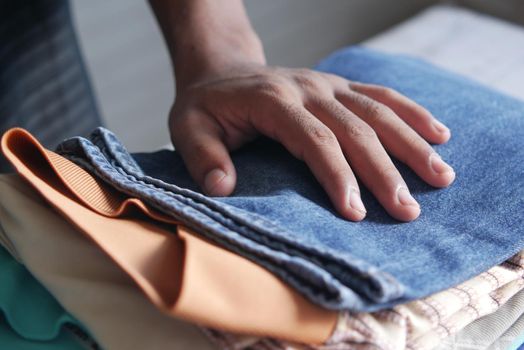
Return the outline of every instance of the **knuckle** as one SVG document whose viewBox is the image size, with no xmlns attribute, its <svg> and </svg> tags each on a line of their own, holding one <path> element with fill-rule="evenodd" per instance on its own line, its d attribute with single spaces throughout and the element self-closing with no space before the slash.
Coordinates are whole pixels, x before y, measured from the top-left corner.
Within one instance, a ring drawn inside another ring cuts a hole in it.
<svg viewBox="0 0 524 350">
<path fill-rule="evenodd" d="M 299 86 L 304 89 L 317 89 L 320 84 L 320 82 L 318 76 L 312 72 L 307 70 L 308 69 L 299 69 L 293 77 L 298 86 Z"/>
<path fill-rule="evenodd" d="M 392 99 L 396 99 L 400 96 L 399 95 L 394 89 L 386 87 L 380 86 L 378 87 L 377 88 L 377 94 L 382 98 L 387 100 Z"/>
<path fill-rule="evenodd" d="M 345 168 L 341 167 L 336 164 L 330 164 L 330 168 L 327 170 L 326 177 L 326 183 L 329 183 L 332 188 L 339 189 L 343 190 L 346 184 L 348 179 L 350 176 L 350 172 Z"/>
<path fill-rule="evenodd" d="M 266 95 L 273 97 L 279 96 L 283 94 L 284 93 L 284 89 L 280 84 L 270 81 L 265 81 L 257 84 L 257 89 L 261 94 Z"/>
<path fill-rule="evenodd" d="M 315 99 L 315 102 L 318 106 L 320 108 L 331 113 L 339 115 L 344 115 L 345 113 L 344 112 L 337 101 L 332 98 L 328 98 L 320 97 L 320 96 Z"/>
<path fill-rule="evenodd" d="M 337 139 L 335 135 L 328 127 L 322 126 L 314 126 L 309 128 L 308 132 L 308 136 L 311 142 L 314 146 L 321 147 L 329 147 L 334 145 L 337 143 Z"/>
<path fill-rule="evenodd" d="M 190 127 L 189 122 L 190 117 L 189 119 L 185 114 L 172 114 L 170 118 L 169 119 L 168 125 L 170 129 L 172 135 L 175 139 L 179 139 L 184 130 L 188 129 Z"/>
<path fill-rule="evenodd" d="M 295 123 L 301 124 L 304 123 L 305 117 L 302 111 L 302 106 L 298 104 L 290 102 L 284 101 L 281 102 L 279 106 L 281 113 L 282 111 L 281 115 L 291 120 Z"/>
<path fill-rule="evenodd" d="M 345 127 L 344 128 L 345 134 L 350 136 L 354 138 L 377 138 L 377 135 L 374 129 L 368 125 L 364 123 L 348 123 L 343 126 Z"/>
<path fill-rule="evenodd" d="M 326 113 L 336 115 L 340 115 L 340 109 L 332 99 L 315 93 L 310 95 L 306 97 L 308 98 L 304 98 L 303 103 L 306 108 L 310 110 L 314 113 Z"/>
<path fill-rule="evenodd" d="M 182 113 L 173 118 L 173 126 L 176 127 L 181 130 L 199 130 L 194 128 L 199 128 L 200 122 L 199 118 L 195 118 L 191 113 Z"/>
<path fill-rule="evenodd" d="M 284 98 L 290 94 L 290 89 L 287 82 L 282 79 L 275 77 L 267 78 L 269 77 L 260 78 L 255 87 L 259 94 L 263 96 L 268 97 L 272 99 L 277 99 L 279 100 Z"/>
<path fill-rule="evenodd" d="M 335 84 L 343 84 L 347 87 L 349 87 L 349 81 L 341 76 L 330 73 L 321 73 L 324 78 L 329 81 Z"/>
<path fill-rule="evenodd" d="M 394 165 L 388 165 L 390 166 L 383 167 L 383 168 L 379 170 L 379 176 L 383 178 L 395 178 L 399 177 L 399 173 L 397 169 Z"/>
<path fill-rule="evenodd" d="M 430 112 L 427 109 L 420 105 L 413 102 L 412 104 L 413 112 L 416 116 L 417 115 L 420 120 L 425 123 L 430 124 L 433 122 L 434 118 Z"/>
<path fill-rule="evenodd" d="M 292 70 L 295 77 L 303 77 L 313 79 L 318 78 L 318 73 L 307 68 L 296 68 Z"/>
<path fill-rule="evenodd" d="M 373 100 L 368 100 L 365 104 L 365 109 L 368 115 L 373 119 L 381 119 L 385 111 L 385 109 L 383 105 Z"/>
<path fill-rule="evenodd" d="M 173 119 L 169 122 L 169 126 L 172 140 L 174 144 L 175 148 L 179 149 L 182 151 L 188 143 L 192 140 L 193 134 L 195 130 L 199 130 L 200 126 L 195 119 L 187 115 L 180 115 Z"/>
<path fill-rule="evenodd" d="M 335 183 L 339 183 L 340 185 L 344 185 L 350 177 L 351 175 L 351 171 L 349 167 L 350 166 L 337 166 L 337 164 L 333 164 L 336 166 L 331 170 L 331 176 Z"/>
<path fill-rule="evenodd" d="M 206 156 L 207 153 L 209 153 L 209 146 L 203 143 L 197 142 L 198 143 L 194 143 L 191 147 L 193 154 L 197 155 L 199 156 L 194 158 L 198 162 L 202 161 L 203 162 L 207 161 Z"/>
<path fill-rule="evenodd" d="M 391 115 L 392 111 L 388 107 L 381 103 L 377 102 L 373 100 L 368 100 L 365 104 L 364 108 L 365 108 L 367 119 L 371 124 L 376 123 L 385 118 L 387 118 Z"/>
<path fill-rule="evenodd" d="M 341 93 L 349 91 L 351 82 L 343 77 L 336 75 L 328 73 L 321 73 L 324 79 L 330 87 L 330 88 L 334 90 L 335 94 L 337 92 Z"/>
<path fill-rule="evenodd" d="M 427 157 L 428 156 L 432 153 L 434 152 L 432 147 L 417 134 L 413 135 L 410 135 L 407 139 L 407 143 L 411 149 L 412 149 L 419 154 L 423 155 L 423 157 Z"/>
</svg>

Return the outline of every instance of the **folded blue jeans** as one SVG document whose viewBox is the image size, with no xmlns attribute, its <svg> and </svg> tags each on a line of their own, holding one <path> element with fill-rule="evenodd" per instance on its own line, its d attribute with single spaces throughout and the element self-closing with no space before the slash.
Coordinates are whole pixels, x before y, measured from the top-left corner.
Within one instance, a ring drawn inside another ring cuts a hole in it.
<svg viewBox="0 0 524 350">
<path fill-rule="evenodd" d="M 422 215 L 412 223 L 401 223 L 390 217 L 368 191 L 363 189 L 362 196 L 368 211 L 367 219 L 358 223 L 347 221 L 338 215 L 326 195 L 305 164 L 291 156 L 281 145 L 262 137 L 231 154 L 238 174 L 237 188 L 231 197 L 210 197 L 203 195 L 190 177 L 180 157 L 176 152 L 165 150 L 130 155 L 112 132 L 102 128 L 95 130 L 88 139 L 78 137 L 63 141 L 57 151 L 99 177 L 118 190 L 139 197 L 160 210 L 171 215 L 207 238 L 267 268 L 312 301 L 327 308 L 341 310 L 373 311 L 422 297 L 456 285 L 505 260 L 524 247 L 524 103 L 414 58 L 390 55 L 358 47 L 352 47 L 337 52 L 321 62 L 317 68 L 353 80 L 392 87 L 424 106 L 452 129 L 452 138 L 447 144 L 434 147 L 453 167 L 458 175 L 453 185 L 445 189 L 435 189 L 425 183 L 403 164 L 396 164 L 414 196 L 422 207 Z"/>
</svg>

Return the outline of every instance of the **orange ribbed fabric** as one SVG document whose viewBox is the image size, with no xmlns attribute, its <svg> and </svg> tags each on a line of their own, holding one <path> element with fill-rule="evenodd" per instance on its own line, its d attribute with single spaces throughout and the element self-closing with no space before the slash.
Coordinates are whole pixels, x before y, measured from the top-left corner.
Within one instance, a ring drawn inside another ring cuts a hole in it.
<svg viewBox="0 0 524 350">
<path fill-rule="evenodd" d="M 130 198 L 108 186 L 75 164 L 55 153 L 44 148 L 27 131 L 20 129 L 11 129 L 2 137 L 2 151 L 21 175 L 52 205 L 68 220 L 74 224 L 112 258 L 115 263 L 130 276 L 149 299 L 160 309 L 167 313 L 193 322 L 227 331 L 279 338 L 306 343 L 320 343 L 328 339 L 336 324 L 338 316 L 336 312 L 323 309 L 309 302 L 268 271 L 248 260 L 207 241 L 168 216 L 149 207 L 138 198 Z M 167 231 L 159 223 L 173 225 L 173 230 Z"/>
</svg>

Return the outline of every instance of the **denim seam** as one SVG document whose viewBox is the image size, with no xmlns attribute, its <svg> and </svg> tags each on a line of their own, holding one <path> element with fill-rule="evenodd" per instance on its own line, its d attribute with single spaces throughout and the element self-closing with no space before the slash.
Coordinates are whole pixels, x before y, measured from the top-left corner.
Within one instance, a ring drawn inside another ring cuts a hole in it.
<svg viewBox="0 0 524 350">
<path fill-rule="evenodd" d="M 283 270 L 277 268 L 279 261 L 267 260 L 272 257 L 262 252 L 268 248 L 261 246 L 257 246 L 257 249 L 262 249 L 262 251 L 254 250 L 252 247 L 246 246 L 240 241 L 234 239 L 234 238 L 222 235 L 217 240 L 217 237 L 208 233 L 209 227 L 192 221 L 188 226 L 204 235 L 208 238 L 235 252 L 240 254 L 264 266 L 292 284 L 300 288 L 306 288 L 308 297 L 328 294 L 338 299 L 341 297 L 335 292 L 330 292 L 322 287 L 318 288 L 318 283 L 308 281 L 295 274 L 290 274 Z M 156 206 L 169 211 L 173 208 L 166 207 L 160 202 L 149 200 L 147 201 Z M 237 246 L 240 245 L 245 249 L 257 256 L 247 255 Z M 327 304 L 327 307 L 331 306 L 330 298 L 323 298 Z M 284 258 L 289 258 L 291 264 L 296 258 L 284 256 Z M 317 279 L 323 279 L 322 274 L 318 274 Z M 76 156 L 67 156 L 75 161 Z M 97 172 L 97 175 L 104 179 L 104 176 Z M 330 275 L 332 282 L 337 280 Z M 303 263 L 310 264 L 308 261 L 300 261 Z M 171 215 L 176 219 L 179 217 Z M 283 253 L 278 254 L 283 256 Z M 245 239 L 248 238 L 241 236 Z M 235 232 L 233 234 L 239 234 Z"/>
<path fill-rule="evenodd" d="M 103 129 L 99 128 L 92 134 L 92 141 L 111 164 L 115 168 L 121 170 L 126 176 L 131 177 L 133 182 L 136 182 L 153 189 L 162 191 L 170 197 L 177 192 L 193 206 L 191 202 L 195 201 L 200 205 L 204 206 L 204 210 L 208 210 L 212 211 L 212 215 L 217 215 L 220 217 L 215 221 L 228 220 L 238 220 L 241 224 L 231 223 L 238 228 L 243 229 L 243 235 L 249 235 L 251 240 L 262 241 L 261 243 L 270 246 L 274 246 L 274 242 L 270 241 L 263 235 L 258 234 L 253 237 L 253 234 L 246 232 L 245 229 L 253 229 L 257 232 L 269 235 L 272 238 L 280 240 L 282 238 L 263 227 L 259 227 L 240 218 L 226 209 L 225 213 L 215 212 L 218 210 L 224 212 L 224 208 L 220 205 L 202 196 L 195 196 L 198 198 L 189 198 L 180 193 L 181 191 L 168 190 L 146 181 L 150 179 L 172 189 L 174 186 L 166 183 L 161 180 L 152 178 L 146 175 L 140 178 L 126 171 L 116 157 L 110 157 L 115 152 L 119 152 L 119 156 L 123 157 L 126 163 L 137 164 L 127 160 L 130 156 L 115 136 Z M 346 257 L 352 261 L 346 261 L 334 258 L 332 253 L 328 251 L 321 251 L 317 249 L 301 246 L 302 249 L 323 255 L 328 255 L 320 257 L 329 259 L 336 265 L 328 265 L 340 274 L 348 275 L 350 277 L 359 279 L 383 290 L 381 279 L 376 277 L 378 273 L 383 278 L 394 285 L 397 288 L 384 293 L 398 296 L 402 294 L 403 288 L 393 277 L 374 266 L 350 256 Z M 290 244 L 298 245 L 295 243 L 289 243 L 282 239 L 283 246 L 286 251 L 302 257 L 306 257 L 303 253 L 293 248 Z M 282 232 L 287 232 L 274 224 L 257 216 L 256 219 L 264 224 Z M 358 277 L 353 274 L 347 273 L 345 269 L 338 267 L 337 263 L 341 263 L 358 274 Z M 320 261 L 315 257 L 314 262 L 319 265 L 326 265 L 324 261 Z M 116 144 L 117 149 L 107 147 L 108 142 Z M 197 200 L 201 197 L 209 203 L 202 203 Z M 193 192 L 182 189 L 195 197 Z M 371 271 L 375 272 L 375 277 L 371 277 Z M 105 137 L 113 139 L 106 142 Z M 313 256 L 307 256 L 307 258 L 313 260 Z M 208 207 L 210 203 L 214 208 Z M 228 223 L 222 222 L 223 226 Z M 275 249 L 282 249 L 276 246 Z"/>
<path fill-rule="evenodd" d="M 207 205 L 196 200 L 183 195 L 172 190 L 168 190 L 146 181 L 150 179 L 157 181 L 166 186 L 175 187 L 170 184 L 167 184 L 163 181 L 146 176 L 146 179 L 140 178 L 128 172 L 123 168 L 115 157 L 111 157 L 111 148 L 108 151 L 107 144 L 100 134 L 95 132 L 92 139 L 100 151 L 110 163 L 115 168 L 122 174 L 130 179 L 131 181 L 153 189 L 162 191 L 171 198 L 175 195 L 181 196 L 183 201 L 189 201 L 186 204 L 191 206 L 197 210 L 211 211 L 210 214 L 203 213 L 206 215 L 219 215 L 214 220 L 219 222 L 230 229 L 238 229 L 242 230 L 243 236 L 248 235 L 251 240 L 256 241 L 262 241 L 261 243 L 266 245 L 275 247 L 275 249 L 284 250 L 304 258 L 306 257 L 303 253 L 289 245 L 290 243 L 283 241 L 284 246 L 275 246 L 275 243 L 263 235 L 245 232 L 254 228 L 243 224 L 246 223 L 243 219 L 240 224 L 233 223 L 229 224 L 228 221 L 236 219 L 214 210 Z M 333 259 L 332 254 L 327 251 L 321 251 L 313 249 L 307 249 L 310 247 L 301 247 L 319 254 L 328 256 L 320 256 L 323 258 L 327 258 L 336 265 L 327 265 L 336 270 L 339 274 L 343 273 L 353 278 L 356 277 L 354 274 L 346 273 L 346 269 L 340 267 L 336 264 L 341 263 L 358 274 L 359 279 L 374 286 L 381 285 L 380 278 L 375 277 L 371 277 L 371 271 L 382 276 L 380 276 L 389 282 L 398 284 L 399 283 L 388 274 L 380 270 L 376 267 L 353 257 L 346 257 L 352 261 L 345 261 L 342 259 Z M 258 217 L 256 218 L 279 231 L 287 232 L 270 222 Z M 318 265 L 326 265 L 326 261 L 321 261 L 308 255 L 307 258 L 312 260 Z M 261 233 L 269 234 L 273 238 L 280 238 L 267 230 L 258 230 Z M 116 150 L 112 149 L 119 152 L 121 157 L 128 158 L 129 154 L 124 151 Z M 392 292 L 395 296 L 401 294 L 402 287 L 400 287 Z M 115 137 L 113 141 L 120 148 L 124 148 Z M 222 209 L 221 206 L 211 202 L 216 209 Z M 255 233 L 259 227 L 255 227 Z M 104 129 L 97 129 L 98 132 Z M 113 137 L 110 133 L 108 137 Z"/>
<path fill-rule="evenodd" d="M 293 274 L 293 276 L 286 272 L 281 270 L 282 269 L 277 270 L 272 266 L 267 266 L 271 263 L 268 261 L 262 260 L 258 258 L 251 257 L 251 259 L 256 260 L 266 266 L 271 270 L 290 282 L 291 283 L 299 287 L 307 288 L 308 291 L 304 293 L 310 295 L 316 295 L 318 298 L 319 290 L 314 287 L 318 287 L 318 282 L 314 282 L 308 281 L 309 285 L 304 285 L 305 280 L 302 279 L 298 280 L 296 274 Z M 245 247 L 244 248 L 249 250 L 253 253 L 259 256 L 263 256 L 267 259 L 275 259 L 268 255 L 260 252 L 253 251 L 252 247 L 247 247 L 242 243 L 237 240 L 234 240 L 230 237 L 225 237 L 221 233 L 221 240 L 223 245 L 226 245 L 225 240 L 227 242 L 227 246 L 231 249 L 245 256 L 246 254 L 245 252 L 239 251 L 239 248 L 235 247 L 234 243 L 232 244 L 230 243 L 235 241 L 237 245 L 239 244 Z M 196 227 L 197 229 L 204 228 L 203 232 L 207 235 L 206 236 L 215 241 L 217 241 L 216 237 L 206 232 L 206 231 L 211 229 L 206 226 L 201 224 L 195 225 L 194 222 L 189 226 Z M 395 298 L 399 296 L 395 295 L 392 295 L 390 289 L 386 288 L 383 295 L 381 295 L 381 301 L 386 297 L 388 301 L 392 301 Z M 158 207 L 159 205 L 164 211 L 171 212 L 172 208 L 166 206 L 160 201 L 156 197 L 155 200 L 151 200 L 152 203 Z M 333 300 L 329 301 L 326 297 L 326 289 L 321 287 L 324 297 L 322 297 L 327 307 L 333 307 L 332 303 Z M 319 279 L 324 281 L 323 283 L 324 287 L 328 287 L 325 285 L 326 281 L 325 278 L 328 277 L 324 274 L 327 272 L 322 270 L 320 274 L 315 274 L 317 280 Z M 169 196 L 173 201 L 178 202 L 177 198 L 172 197 L 174 194 L 168 191 L 161 189 L 164 194 Z M 334 283 L 338 285 L 342 284 L 330 274 L 329 275 L 330 282 L 327 282 L 330 284 Z M 126 172 L 122 172 L 120 168 L 118 172 L 121 176 L 128 177 L 130 176 Z M 105 175 L 97 171 L 96 171 L 98 175 L 107 181 L 111 179 L 107 179 Z M 307 270 L 311 273 L 314 272 L 310 269 L 316 270 L 318 269 L 313 265 Z M 91 147 L 95 148 L 96 146 L 84 143 L 83 145 L 87 147 Z M 311 262 L 300 259 L 301 263 L 307 263 L 308 266 Z M 134 181 L 127 179 L 130 183 L 136 185 L 136 181 Z M 290 267 L 296 266 L 293 262 L 293 260 L 287 262 L 292 264 Z M 367 299 L 371 297 L 370 295 L 362 295 Z M 78 161 L 79 160 L 77 157 L 70 155 L 70 156 Z M 341 295 L 337 295 L 336 299 L 340 299 Z M 351 288 L 350 289 L 353 293 L 356 291 Z M 107 162 L 107 157 L 103 159 Z M 206 216 L 205 216 L 209 220 L 213 220 Z M 247 237 L 240 235 L 245 239 Z M 141 184 L 145 186 L 149 184 Z M 301 265 L 301 269 L 305 268 Z M 359 277 L 354 275 L 351 277 Z M 191 207 L 191 209 L 196 210 L 196 209 Z M 85 154 L 89 157 L 91 155 Z M 237 231 L 234 233 L 238 235 Z M 205 215 L 201 213 L 197 214 Z M 214 230 L 211 227 L 212 232 Z M 347 288 L 347 286 L 341 285 Z M 194 219 L 190 220 L 194 221 Z M 125 190 L 126 189 L 120 189 Z"/>
</svg>

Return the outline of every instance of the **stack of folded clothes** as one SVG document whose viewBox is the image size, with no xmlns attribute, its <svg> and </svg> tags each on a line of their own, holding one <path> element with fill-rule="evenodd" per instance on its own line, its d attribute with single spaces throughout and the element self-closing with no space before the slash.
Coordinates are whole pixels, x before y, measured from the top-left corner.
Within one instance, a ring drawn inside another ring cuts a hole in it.
<svg viewBox="0 0 524 350">
<path fill-rule="evenodd" d="M 0 270 L 9 271 L 1 275 L 0 307 L 4 315 L 5 341 L 22 342 L 54 348 L 151 349 L 257 349 L 288 350 L 323 349 L 485 349 L 490 347 L 516 349 L 524 342 L 524 159 L 524 103 L 415 59 L 354 47 L 339 51 L 320 63 L 317 68 L 353 80 L 392 87 L 427 108 L 453 130 L 453 140 L 437 147 L 440 154 L 454 167 L 458 177 L 450 189 L 432 189 L 402 164 L 396 164 L 424 212 L 412 223 L 400 223 L 389 217 L 368 191 L 361 193 L 369 213 L 363 223 L 350 222 L 339 217 L 307 167 L 279 145 L 262 138 L 231 154 L 239 176 L 234 196 L 213 199 L 200 193 L 176 152 L 164 150 L 152 153 L 129 154 L 113 133 L 100 127 L 87 138 L 72 138 L 61 143 L 56 151 L 47 150 L 24 129 L 11 129 L 2 138 L 2 151 L 19 174 L 0 177 L 0 242 L 6 249 L 1 251 Z M 505 334 L 513 334 L 510 345 Z"/>
</svg>

